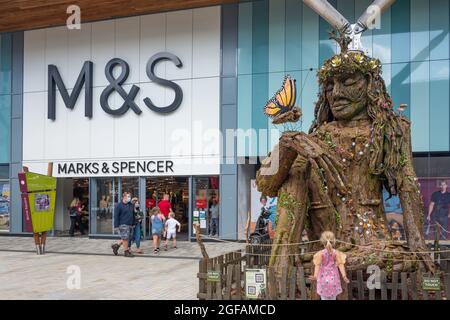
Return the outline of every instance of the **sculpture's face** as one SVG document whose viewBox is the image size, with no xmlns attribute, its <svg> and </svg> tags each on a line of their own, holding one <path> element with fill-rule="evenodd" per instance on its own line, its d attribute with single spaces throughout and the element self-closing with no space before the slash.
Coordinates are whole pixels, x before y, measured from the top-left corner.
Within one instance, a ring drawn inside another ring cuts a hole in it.
<svg viewBox="0 0 450 320">
<path fill-rule="evenodd" d="M 333 116 L 338 120 L 349 120 L 364 119 L 368 117 L 367 110 L 367 101 L 368 103 L 367 89 L 368 83 L 364 75 L 358 72 L 344 77 L 339 77 L 337 76 L 330 80 L 325 89 L 326 91 L 326 96 L 330 106 Z"/>
</svg>

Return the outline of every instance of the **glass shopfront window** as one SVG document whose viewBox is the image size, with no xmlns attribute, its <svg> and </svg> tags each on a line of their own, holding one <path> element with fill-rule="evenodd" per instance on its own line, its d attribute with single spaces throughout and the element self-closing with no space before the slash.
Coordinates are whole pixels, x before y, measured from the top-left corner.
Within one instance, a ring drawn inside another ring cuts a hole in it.
<svg viewBox="0 0 450 320">
<path fill-rule="evenodd" d="M 10 151 L 11 143 L 10 145 L 11 131 L 11 76 L 12 54 L 12 37 L 10 33 L 0 34 L 0 163 L 8 163 L 10 160 Z"/>
<path fill-rule="evenodd" d="M 91 234 L 113 234 L 113 221 L 114 217 L 113 215 L 115 206 L 120 198 L 118 189 L 119 185 L 119 178 L 100 178 L 96 179 L 92 179 L 92 198 L 91 205 Z"/>
<path fill-rule="evenodd" d="M 0 232 L 5 231 L 9 231 L 10 227 L 10 185 L 9 181 L 0 181 Z"/>
<path fill-rule="evenodd" d="M 176 218 L 182 226 L 178 239 L 186 241 L 189 237 L 189 223 L 196 223 L 200 225 L 202 234 L 218 237 L 220 233 L 219 190 L 219 176 L 205 177 L 188 177 L 178 176 L 176 177 L 146 177 L 145 182 L 145 206 L 146 216 L 143 223 L 145 236 L 150 237 L 150 210 L 158 205 L 166 193 Z M 140 177 L 120 177 L 116 178 L 91 178 L 90 220 L 90 235 L 112 235 L 114 231 L 114 211 L 117 204 L 121 201 L 123 192 L 130 192 L 132 196 L 141 199 L 139 184 Z M 192 212 L 189 211 L 190 201 L 192 201 Z M 189 182 L 192 178 L 192 194 Z M 195 236 L 195 231 L 191 231 L 191 236 Z"/>
<path fill-rule="evenodd" d="M 220 200 L 219 185 L 219 177 L 215 176 L 211 177 L 193 177 L 193 201 L 192 224 L 193 224 L 192 231 L 193 235 L 195 235 L 195 224 L 199 224 L 200 228 L 201 234 L 218 237 L 221 231 L 219 227 L 220 223 L 220 217 L 219 204 Z"/>
<path fill-rule="evenodd" d="M 113 234 L 114 228 L 114 210 L 119 201 L 121 201 L 123 192 L 130 192 L 132 196 L 139 198 L 139 177 L 123 177 L 121 178 L 95 178 L 91 179 L 91 186 L 92 190 L 91 195 L 91 223 L 90 234 L 106 235 L 105 234 L 109 235 Z"/>
<path fill-rule="evenodd" d="M 121 178 L 121 191 L 120 196 L 123 192 L 127 192 L 131 193 L 131 197 L 133 198 L 135 197 L 139 198 L 139 178 L 137 177 L 123 177 L 125 178 Z"/>
</svg>

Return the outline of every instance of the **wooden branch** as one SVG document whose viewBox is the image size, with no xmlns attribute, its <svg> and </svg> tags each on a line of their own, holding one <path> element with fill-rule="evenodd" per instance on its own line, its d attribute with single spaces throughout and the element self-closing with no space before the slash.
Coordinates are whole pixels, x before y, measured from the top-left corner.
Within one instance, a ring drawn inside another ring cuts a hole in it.
<svg viewBox="0 0 450 320">
<path fill-rule="evenodd" d="M 53 162 L 49 162 L 48 165 L 47 172 L 47 176 L 52 177 L 53 169 Z"/>
<path fill-rule="evenodd" d="M 246 241 L 247 246 L 249 241 L 249 239 L 248 241 L 249 237 L 249 231 L 250 227 L 251 217 L 250 211 L 247 211 L 247 220 L 245 229 Z"/>
<path fill-rule="evenodd" d="M 194 225 L 196 236 L 196 240 L 198 244 L 200 247 L 202 254 L 203 258 L 209 259 L 209 255 L 208 255 L 205 247 L 203 243 L 201 238 L 201 234 L 200 227 L 198 223 L 195 223 Z"/>
</svg>

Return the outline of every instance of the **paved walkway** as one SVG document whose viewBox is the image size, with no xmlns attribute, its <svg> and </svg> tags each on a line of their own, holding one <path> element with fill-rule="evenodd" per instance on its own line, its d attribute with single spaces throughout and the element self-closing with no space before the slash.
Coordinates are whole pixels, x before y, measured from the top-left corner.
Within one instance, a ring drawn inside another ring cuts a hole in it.
<svg viewBox="0 0 450 320">
<path fill-rule="evenodd" d="M 198 269 L 198 261 L 201 255 L 198 245 L 194 242 L 178 242 L 178 249 L 170 249 L 166 252 L 162 251 L 159 255 L 153 255 L 149 241 L 144 241 L 141 245 L 145 253 L 134 258 L 125 258 L 121 256 L 114 256 L 110 247 L 112 240 L 105 240 L 81 238 L 48 238 L 48 243 L 46 248 L 47 254 L 39 256 L 35 254 L 32 238 L 12 237 L 6 237 L 0 236 L 0 292 L 6 293 L 0 299 L 196 299 L 198 288 L 198 280 L 196 276 Z M 208 253 L 212 257 L 227 252 L 243 248 L 244 244 L 234 243 L 219 243 L 205 243 Z M 73 283 L 73 272 L 79 268 L 80 272 L 80 289 L 69 289 L 67 283 Z M 69 268 L 75 266 L 73 270 Z"/>
</svg>

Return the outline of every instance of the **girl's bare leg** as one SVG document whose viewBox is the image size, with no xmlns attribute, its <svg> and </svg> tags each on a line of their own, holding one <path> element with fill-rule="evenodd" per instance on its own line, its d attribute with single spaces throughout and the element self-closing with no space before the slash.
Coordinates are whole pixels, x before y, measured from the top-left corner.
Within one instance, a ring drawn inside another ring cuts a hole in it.
<svg viewBox="0 0 450 320">
<path fill-rule="evenodd" d="M 153 247 L 155 251 L 157 247 L 157 241 L 158 237 L 157 235 L 153 235 Z"/>
</svg>

